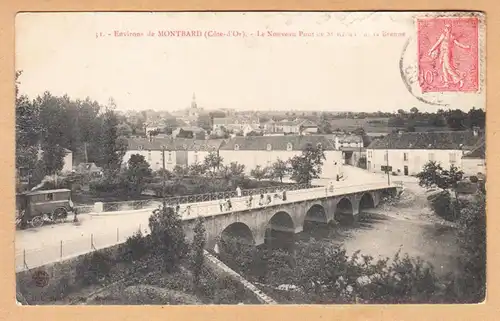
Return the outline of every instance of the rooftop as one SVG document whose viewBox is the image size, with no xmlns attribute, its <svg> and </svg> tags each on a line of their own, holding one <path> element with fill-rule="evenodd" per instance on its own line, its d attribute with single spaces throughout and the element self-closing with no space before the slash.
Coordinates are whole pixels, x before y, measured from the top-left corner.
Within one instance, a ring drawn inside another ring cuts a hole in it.
<svg viewBox="0 0 500 321">
<path fill-rule="evenodd" d="M 237 144 L 240 150 L 266 150 L 269 143 L 272 150 L 288 150 L 288 145 L 290 142 L 292 150 L 302 150 L 309 144 L 315 145 L 322 144 L 324 150 L 335 150 L 335 148 L 331 141 L 322 136 L 253 136 L 249 137 L 236 137 L 229 140 L 219 150 L 234 150 Z"/>
<path fill-rule="evenodd" d="M 392 133 L 380 139 L 373 141 L 367 149 L 431 149 L 454 150 L 469 149 L 473 148 L 484 135 L 484 132 L 478 131 L 475 136 L 474 131 L 445 131 L 441 132 L 414 132 Z"/>
<path fill-rule="evenodd" d="M 485 159 L 485 154 L 486 146 L 485 141 L 483 138 L 472 150 L 472 151 L 464 155 L 462 158 L 469 159 Z"/>
<path fill-rule="evenodd" d="M 217 139 L 201 140 L 181 138 L 161 138 L 153 137 L 151 141 L 146 138 L 131 138 L 127 139 L 128 143 L 128 150 L 162 150 L 163 146 L 166 148 L 164 149 L 174 151 L 178 150 L 193 151 L 204 150 L 206 151 L 217 150 L 224 141 L 225 140 Z"/>
</svg>

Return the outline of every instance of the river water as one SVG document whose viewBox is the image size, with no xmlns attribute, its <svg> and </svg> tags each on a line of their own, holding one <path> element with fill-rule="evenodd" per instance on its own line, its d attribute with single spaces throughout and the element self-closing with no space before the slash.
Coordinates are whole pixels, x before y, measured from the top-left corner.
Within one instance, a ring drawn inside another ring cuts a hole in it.
<svg viewBox="0 0 500 321">
<path fill-rule="evenodd" d="M 399 251 L 403 256 L 406 252 L 410 257 L 419 258 L 429 263 L 434 267 L 437 274 L 443 275 L 449 272 L 455 272 L 458 253 L 454 228 L 436 223 L 424 222 L 380 214 L 365 214 L 361 213 L 358 221 L 350 226 L 339 226 L 332 228 L 325 228 L 317 227 L 301 233 L 297 237 L 304 242 L 313 238 L 325 243 L 329 243 L 333 246 L 339 245 L 345 248 L 349 255 L 359 250 L 361 254 L 368 255 L 377 258 L 393 257 Z"/>
</svg>

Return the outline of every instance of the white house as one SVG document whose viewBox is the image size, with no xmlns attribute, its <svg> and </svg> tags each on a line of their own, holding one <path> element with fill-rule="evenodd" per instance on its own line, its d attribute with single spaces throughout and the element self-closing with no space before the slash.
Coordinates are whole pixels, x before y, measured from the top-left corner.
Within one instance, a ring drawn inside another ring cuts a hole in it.
<svg viewBox="0 0 500 321">
<path fill-rule="evenodd" d="M 486 167 L 485 150 L 486 148 L 484 140 L 481 140 L 477 147 L 476 147 L 470 152 L 466 154 L 462 157 L 462 169 L 464 173 L 468 176 L 476 176 L 479 174 L 486 175 Z"/>
<path fill-rule="evenodd" d="M 66 173 L 68 173 L 72 171 L 73 169 L 73 155 L 72 151 L 68 149 L 64 149 L 66 153 L 63 159 L 63 167 L 61 171 L 61 172 Z"/>
<path fill-rule="evenodd" d="M 477 144 L 484 134 L 476 130 L 466 131 L 428 132 L 392 133 L 381 139 L 373 141 L 366 150 L 367 156 L 367 170 L 374 172 L 383 172 L 384 166 L 388 166 L 393 167 L 391 171 L 403 175 L 415 175 L 421 171 L 426 163 L 430 161 L 435 161 L 441 164 L 442 167 L 449 168 L 452 164 L 462 169 L 462 156 L 467 152 L 471 151 Z"/>
<path fill-rule="evenodd" d="M 237 162 L 244 165 L 247 173 L 258 166 L 266 167 L 270 166 L 279 159 L 285 161 L 297 155 L 301 154 L 303 149 L 309 144 L 316 145 L 320 144 L 324 150 L 326 159 L 323 165 L 321 177 L 328 178 L 334 178 L 338 175 L 342 175 L 342 152 L 336 149 L 330 140 L 322 136 L 255 136 L 251 137 L 236 137 L 229 140 L 220 147 L 219 153 L 222 157 L 226 165 L 232 162 Z"/>
<path fill-rule="evenodd" d="M 224 140 L 203 140 L 174 138 L 158 138 L 154 137 L 150 139 L 144 138 L 128 138 L 128 149 L 123 158 L 122 162 L 125 167 L 132 154 L 136 154 L 143 155 L 154 171 L 161 169 L 163 165 L 163 147 L 165 150 L 165 168 L 172 171 L 176 165 L 184 166 L 188 166 L 195 163 L 202 163 L 207 155 L 211 152 L 216 152 Z"/>
</svg>

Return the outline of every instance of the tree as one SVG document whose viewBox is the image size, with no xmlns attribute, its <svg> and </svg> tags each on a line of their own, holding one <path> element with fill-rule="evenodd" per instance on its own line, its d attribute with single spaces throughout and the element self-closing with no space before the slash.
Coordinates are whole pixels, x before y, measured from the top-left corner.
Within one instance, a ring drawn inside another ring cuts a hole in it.
<svg viewBox="0 0 500 321">
<path fill-rule="evenodd" d="M 460 218 L 458 221 L 458 242 L 464 251 L 464 255 L 460 255 L 459 259 L 459 263 L 464 273 L 453 283 L 460 289 L 460 293 L 467 303 L 477 303 L 484 300 L 486 292 L 486 198 L 484 193 L 478 193 L 473 201 L 461 210 Z"/>
<path fill-rule="evenodd" d="M 267 168 L 265 168 L 259 165 L 257 165 L 256 168 L 251 170 L 250 175 L 259 181 L 260 181 L 265 178 L 268 172 Z"/>
<path fill-rule="evenodd" d="M 474 107 L 468 112 L 467 117 L 467 121 L 469 129 L 470 128 L 474 127 L 485 128 L 485 124 L 486 118 L 485 112 L 481 109 L 475 109 Z"/>
<path fill-rule="evenodd" d="M 411 113 L 414 114 L 418 114 L 419 111 L 416 107 L 412 107 L 410 110 Z"/>
<path fill-rule="evenodd" d="M 203 266 L 204 262 L 204 249 L 206 242 L 206 232 L 203 217 L 196 218 L 196 224 L 193 230 L 194 234 L 192 247 L 191 260 L 191 268 L 193 275 L 193 282 L 195 287 L 198 287 Z"/>
<path fill-rule="evenodd" d="M 125 174 L 129 194 L 136 196 L 140 195 L 144 189 L 147 183 L 151 180 L 152 176 L 152 171 L 149 164 L 145 159 L 144 155 L 133 154 L 128 161 L 128 165 Z"/>
<path fill-rule="evenodd" d="M 367 135 L 365 129 L 361 127 L 357 128 L 353 131 L 353 134 L 360 136 L 361 136 L 363 143 L 363 147 L 367 147 L 369 146 L 371 142 L 371 138 Z"/>
<path fill-rule="evenodd" d="M 42 158 L 45 166 L 45 175 L 52 175 L 58 172 L 63 168 L 64 164 L 64 158 L 66 154 L 66 150 L 62 147 L 58 145 L 53 145 L 45 144 L 43 148 Z"/>
<path fill-rule="evenodd" d="M 154 251 L 163 260 L 163 268 L 168 272 L 173 271 L 180 260 L 180 259 L 184 257 L 187 251 L 187 246 L 180 216 L 170 207 L 162 207 L 162 208 L 155 210 L 149 219 L 149 228 L 151 232 L 150 235 Z"/>
<path fill-rule="evenodd" d="M 197 120 L 197 126 L 203 129 L 208 132 L 212 130 L 212 120 L 210 116 L 211 115 L 200 115 Z"/>
<path fill-rule="evenodd" d="M 280 182 L 282 182 L 285 175 L 286 176 L 288 172 L 288 170 L 287 163 L 284 161 L 280 159 L 279 159 L 274 163 L 272 164 L 271 171 L 271 176 L 274 178 L 279 178 Z"/>
<path fill-rule="evenodd" d="M 332 126 L 328 118 L 326 113 L 322 113 L 320 117 L 319 123 L 318 126 L 319 132 L 325 134 L 330 134 L 334 131 L 332 131 Z"/>
<path fill-rule="evenodd" d="M 231 176 L 242 176 L 244 173 L 245 169 L 245 165 L 237 163 L 238 162 L 231 162 L 229 166 L 229 172 Z"/>
<path fill-rule="evenodd" d="M 448 110 L 445 114 L 446 121 L 448 125 L 448 127 L 452 129 L 453 130 L 463 130 L 468 127 L 467 126 L 468 115 L 462 111 L 458 109 L 454 110 Z"/>
<path fill-rule="evenodd" d="M 188 169 L 189 175 L 194 176 L 201 176 L 205 174 L 207 169 L 207 167 L 203 164 L 198 163 L 194 163 L 190 165 Z"/>
<path fill-rule="evenodd" d="M 215 172 L 215 171 L 219 169 L 223 162 L 223 158 L 217 153 L 218 152 L 212 151 L 205 157 L 204 162 L 205 166 L 210 169 L 214 174 Z"/>
<path fill-rule="evenodd" d="M 178 177 L 179 178 L 181 178 L 190 174 L 189 172 L 189 168 L 180 165 L 176 165 L 173 170 L 174 175 Z"/>
<path fill-rule="evenodd" d="M 312 144 L 308 144 L 303 151 L 301 155 L 297 155 L 290 159 L 290 162 L 292 169 L 291 179 L 295 181 L 300 184 L 307 184 L 309 185 L 314 178 L 318 178 L 322 171 L 323 160 L 326 160 L 325 155 L 323 150 L 320 145 L 316 146 L 312 146 Z"/>
<path fill-rule="evenodd" d="M 430 161 L 425 164 L 422 171 L 415 176 L 419 179 L 419 185 L 426 188 L 431 188 L 436 187 L 442 189 L 442 190 L 455 189 L 460 181 L 463 179 L 464 173 L 455 166 L 451 165 L 449 170 L 444 170 L 438 162 Z"/>
<path fill-rule="evenodd" d="M 111 98 L 110 103 L 104 114 L 103 129 L 103 134 L 101 138 L 101 158 L 99 165 L 103 167 L 110 172 L 115 173 L 120 169 L 123 157 L 125 154 L 127 147 L 125 140 L 119 137 L 118 132 L 118 118 L 114 110 L 115 106 L 113 101 Z"/>
<path fill-rule="evenodd" d="M 442 193 L 437 195 L 430 199 L 432 206 L 437 215 L 449 220 L 456 220 L 458 215 L 459 207 L 458 196 L 456 188 L 457 188 L 459 182 L 463 179 L 464 173 L 455 166 L 451 165 L 449 170 L 443 169 L 440 164 L 433 161 L 430 161 L 424 165 L 423 170 L 415 176 L 419 179 L 419 185 L 428 189 L 436 187 L 442 190 Z M 455 202 L 451 202 L 449 189 L 453 191 L 455 195 Z"/>
</svg>

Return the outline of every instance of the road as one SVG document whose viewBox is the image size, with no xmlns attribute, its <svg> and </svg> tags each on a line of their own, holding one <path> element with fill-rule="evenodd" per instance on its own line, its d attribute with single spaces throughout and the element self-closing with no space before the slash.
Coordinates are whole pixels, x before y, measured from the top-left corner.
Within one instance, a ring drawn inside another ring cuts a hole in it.
<svg viewBox="0 0 500 321">
<path fill-rule="evenodd" d="M 35 267 L 87 253 L 93 249 L 100 249 L 124 242 L 127 238 L 140 229 L 143 233 L 148 233 L 148 220 L 153 208 L 141 210 L 113 212 L 98 214 L 83 214 L 79 216 L 80 220 L 77 224 L 71 222 L 17 231 L 15 243 L 16 251 L 16 271 Z M 333 193 L 322 187 L 287 192 L 287 203 L 296 202 L 321 197 L 338 195 L 387 186 L 387 182 L 382 176 L 372 174 L 357 168 L 346 166 L 347 179 L 343 181 L 334 183 L 334 189 Z M 227 211 L 220 211 L 219 201 L 209 201 L 197 203 L 181 205 L 180 214 L 183 220 L 200 216 L 209 216 L 227 213 Z M 247 201 L 249 197 L 243 197 L 232 200 L 233 211 L 248 209 Z M 325 186 L 331 180 L 323 180 L 319 179 L 312 183 Z M 257 197 L 254 196 L 253 208 L 259 208 Z M 282 200 L 276 201 L 284 204 Z"/>
</svg>

